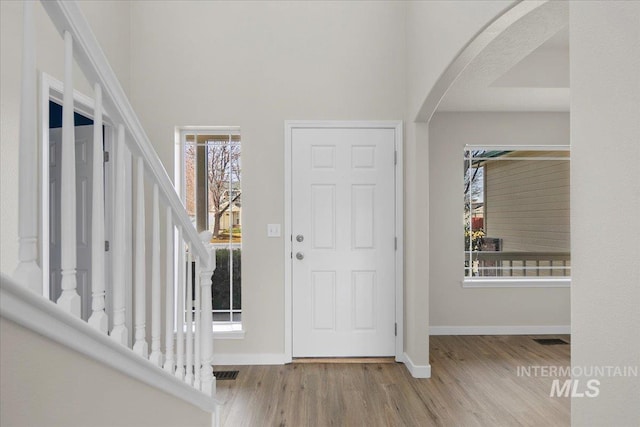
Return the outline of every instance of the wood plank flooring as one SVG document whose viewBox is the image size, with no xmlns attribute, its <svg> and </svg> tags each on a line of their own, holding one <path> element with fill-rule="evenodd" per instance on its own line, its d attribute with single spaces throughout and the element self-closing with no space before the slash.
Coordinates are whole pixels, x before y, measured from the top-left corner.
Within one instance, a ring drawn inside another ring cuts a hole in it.
<svg viewBox="0 0 640 427">
<path fill-rule="evenodd" d="M 534 336 L 434 336 L 430 338 L 432 379 L 413 379 L 403 364 L 391 363 L 310 363 L 279 366 L 231 366 L 215 367 L 220 370 L 236 369 L 240 371 L 236 381 L 217 381 L 218 397 L 224 401 L 221 421 L 226 427 L 276 426 L 281 427 L 368 426 L 570 426 L 570 398 L 549 397 L 552 378 L 517 376 L 517 368 L 532 366 L 568 366 L 570 362 L 570 345 L 543 346 L 533 341 Z M 569 341 L 569 336 L 553 336 Z"/>
</svg>

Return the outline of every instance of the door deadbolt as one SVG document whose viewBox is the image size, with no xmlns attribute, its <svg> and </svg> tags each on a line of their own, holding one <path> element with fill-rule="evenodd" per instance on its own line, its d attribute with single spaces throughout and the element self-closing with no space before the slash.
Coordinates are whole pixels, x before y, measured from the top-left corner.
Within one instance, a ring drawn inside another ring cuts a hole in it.
<svg viewBox="0 0 640 427">
<path fill-rule="evenodd" d="M 300 234 L 296 236 L 296 241 L 299 242 L 303 242 L 304 240 L 304 236 Z"/>
</svg>

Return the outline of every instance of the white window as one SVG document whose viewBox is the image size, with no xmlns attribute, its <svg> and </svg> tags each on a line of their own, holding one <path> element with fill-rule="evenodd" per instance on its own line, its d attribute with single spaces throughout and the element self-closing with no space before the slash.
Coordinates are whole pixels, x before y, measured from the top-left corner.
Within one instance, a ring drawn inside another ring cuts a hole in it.
<svg viewBox="0 0 640 427">
<path fill-rule="evenodd" d="M 181 192 L 187 212 L 198 232 L 208 230 L 212 232 L 212 240 L 216 253 L 216 269 L 213 276 L 212 295 L 214 330 L 221 331 L 234 331 L 241 330 L 242 313 L 241 296 L 242 209 L 241 164 L 241 141 L 239 128 L 203 127 L 182 129 L 180 133 L 180 152 L 182 181 Z"/>
<path fill-rule="evenodd" d="M 508 286 L 512 285 L 567 286 L 570 279 L 570 187 L 569 166 L 570 160 L 568 147 L 466 146 L 464 153 L 464 285 L 469 286 Z"/>
</svg>

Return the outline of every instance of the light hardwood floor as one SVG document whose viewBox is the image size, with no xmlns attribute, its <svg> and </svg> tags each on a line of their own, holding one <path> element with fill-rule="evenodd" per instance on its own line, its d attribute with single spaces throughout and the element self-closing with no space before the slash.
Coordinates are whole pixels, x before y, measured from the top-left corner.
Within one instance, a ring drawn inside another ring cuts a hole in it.
<svg viewBox="0 0 640 427">
<path fill-rule="evenodd" d="M 310 363 L 279 366 L 257 366 L 217 367 L 221 370 L 240 370 L 236 381 L 218 381 L 218 396 L 225 402 L 221 418 L 224 427 L 261 426 L 321 427 L 333 426 L 568 426 L 570 422 L 570 398 L 549 397 L 553 377 L 518 377 L 517 367 L 540 366 L 568 366 L 570 362 L 570 345 L 543 346 L 533 341 L 531 336 L 434 336 L 430 338 L 432 379 L 413 379 L 402 364 L 392 363 L 345 364 L 333 363 Z M 569 336 L 552 336 L 568 340 Z"/>
</svg>

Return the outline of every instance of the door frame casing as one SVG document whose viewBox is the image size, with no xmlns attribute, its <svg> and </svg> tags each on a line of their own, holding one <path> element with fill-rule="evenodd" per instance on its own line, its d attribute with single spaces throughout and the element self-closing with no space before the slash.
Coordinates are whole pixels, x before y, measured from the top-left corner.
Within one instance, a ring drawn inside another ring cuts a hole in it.
<svg viewBox="0 0 640 427">
<path fill-rule="evenodd" d="M 284 298 L 285 304 L 284 357 L 285 363 L 290 363 L 293 359 L 292 351 L 293 331 L 293 290 L 292 286 L 293 274 L 292 241 L 292 211 L 293 205 L 292 176 L 293 170 L 292 159 L 293 129 L 394 129 L 394 138 L 396 162 L 395 169 L 395 235 L 397 239 L 394 264 L 395 272 L 395 320 L 396 324 L 395 349 L 395 361 L 404 362 L 403 354 L 404 350 L 403 340 L 404 332 L 404 283 L 403 266 L 404 230 L 403 226 L 404 212 L 403 125 L 402 120 L 392 121 L 340 121 L 288 120 L 284 122 L 285 140 L 284 167 L 284 236 L 285 286 L 285 293 Z"/>
</svg>

